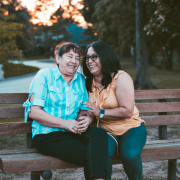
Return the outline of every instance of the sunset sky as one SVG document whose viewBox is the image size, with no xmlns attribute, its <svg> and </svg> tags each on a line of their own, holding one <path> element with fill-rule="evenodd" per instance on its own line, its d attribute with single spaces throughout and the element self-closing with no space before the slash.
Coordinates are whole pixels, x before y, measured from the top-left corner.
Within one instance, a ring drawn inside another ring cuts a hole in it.
<svg viewBox="0 0 180 180">
<path fill-rule="evenodd" d="M 50 15 L 58 9 L 60 5 L 66 7 L 68 4 L 68 0 L 53 0 L 51 1 L 55 4 L 53 5 L 55 6 L 51 5 L 46 6 L 47 10 L 43 10 L 43 11 L 36 14 L 36 17 L 37 15 L 38 19 L 32 19 L 32 22 L 35 24 L 41 22 L 44 24 L 49 25 L 53 24 L 48 20 L 50 19 Z M 35 2 L 37 0 L 21 0 L 23 6 L 27 7 L 27 9 L 28 9 L 32 12 L 34 12 L 34 9 L 36 5 Z M 80 23 L 80 26 L 85 26 L 86 24 L 86 23 L 82 15 L 78 14 L 80 15 L 74 15 L 73 19 L 74 19 Z M 83 0 L 81 0 L 73 0 L 72 3 L 73 5 L 79 4 L 77 3 Z M 78 9 L 80 9 L 84 7 L 80 5 L 78 5 Z M 63 15 L 66 16 L 66 14 Z"/>
</svg>

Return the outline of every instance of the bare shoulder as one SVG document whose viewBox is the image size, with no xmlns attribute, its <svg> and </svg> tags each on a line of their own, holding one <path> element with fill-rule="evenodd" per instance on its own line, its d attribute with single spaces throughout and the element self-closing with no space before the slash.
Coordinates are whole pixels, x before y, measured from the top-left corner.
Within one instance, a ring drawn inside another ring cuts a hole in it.
<svg viewBox="0 0 180 180">
<path fill-rule="evenodd" d="M 119 75 L 116 82 L 116 86 L 122 86 L 120 87 L 125 86 L 133 86 L 133 81 L 131 77 L 128 73 L 124 72 L 120 74 Z"/>
</svg>

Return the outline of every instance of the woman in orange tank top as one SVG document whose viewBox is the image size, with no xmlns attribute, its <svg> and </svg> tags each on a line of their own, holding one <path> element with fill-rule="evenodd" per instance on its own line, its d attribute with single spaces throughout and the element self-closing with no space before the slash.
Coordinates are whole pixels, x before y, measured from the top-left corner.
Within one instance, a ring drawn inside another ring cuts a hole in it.
<svg viewBox="0 0 180 180">
<path fill-rule="evenodd" d="M 89 45 L 86 50 L 83 62 L 83 72 L 86 77 L 86 87 L 89 93 L 89 102 L 85 103 L 91 113 L 96 117 L 96 121 L 92 122 L 94 126 L 105 129 L 108 134 L 108 180 L 112 179 L 111 178 L 112 170 L 112 158 L 117 149 L 121 160 L 123 164 L 124 169 L 127 175 L 130 180 L 142 180 L 142 163 L 140 154 L 145 144 L 147 135 L 145 126 L 143 120 L 139 116 L 139 112 L 135 105 L 134 100 L 134 89 L 133 82 L 131 78 L 127 73 L 122 70 L 118 59 L 115 53 L 109 45 L 101 41 L 97 41 Z"/>
</svg>

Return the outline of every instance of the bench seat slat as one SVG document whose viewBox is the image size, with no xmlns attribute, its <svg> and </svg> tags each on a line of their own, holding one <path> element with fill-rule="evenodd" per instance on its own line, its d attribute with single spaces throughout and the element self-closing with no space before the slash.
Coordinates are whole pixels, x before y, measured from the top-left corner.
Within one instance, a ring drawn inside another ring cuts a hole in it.
<svg viewBox="0 0 180 180">
<path fill-rule="evenodd" d="M 164 112 L 180 112 L 180 102 L 162 102 L 158 103 L 136 103 L 136 105 L 140 113 L 151 113 L 155 112 L 153 113 Z"/>
<path fill-rule="evenodd" d="M 12 150 L 1 150 L 0 152 L 0 156 L 3 155 L 19 154 L 35 153 L 38 153 L 36 149 L 34 148 L 32 149 L 26 149 Z"/>
<path fill-rule="evenodd" d="M 9 123 L 0 123 L 0 135 L 18 134 L 27 134 L 32 133 L 31 122 L 23 123 L 25 122 L 11 122 Z"/>
<path fill-rule="evenodd" d="M 24 116 L 24 107 L 0 107 L 0 118 L 23 118 Z"/>
<path fill-rule="evenodd" d="M 145 120 L 146 124 L 145 122 L 145 126 L 154 126 L 169 125 L 179 125 L 180 123 L 180 114 L 176 114 L 178 115 L 163 115 L 147 116 L 141 116 L 142 119 Z"/>
<path fill-rule="evenodd" d="M 39 153 L 28 153 L 20 154 L 14 153 L 16 154 L 0 155 L 1 159 L 0 160 L 0 166 L 3 173 L 27 172 L 32 171 L 39 171 L 46 170 L 59 169 L 72 168 L 83 167 L 78 165 L 77 165 L 66 162 L 52 157 L 43 155 Z M 172 142 L 171 147 L 166 147 L 167 143 L 164 143 L 164 145 L 158 146 L 158 144 L 149 147 L 147 146 L 142 150 L 142 154 L 141 155 L 143 162 L 147 162 L 160 160 L 171 159 L 176 159 L 180 158 L 180 143 L 173 143 Z M 113 159 L 113 164 L 117 164 L 121 163 L 120 158 L 115 155 Z"/>
<path fill-rule="evenodd" d="M 157 89 L 153 90 L 135 90 L 135 100 L 148 100 L 157 99 L 155 100 L 160 99 L 167 99 L 180 98 L 180 89 Z"/>
<path fill-rule="evenodd" d="M 1 93 L 0 96 L 0 104 L 21 104 L 26 101 L 28 97 L 28 93 Z"/>
</svg>

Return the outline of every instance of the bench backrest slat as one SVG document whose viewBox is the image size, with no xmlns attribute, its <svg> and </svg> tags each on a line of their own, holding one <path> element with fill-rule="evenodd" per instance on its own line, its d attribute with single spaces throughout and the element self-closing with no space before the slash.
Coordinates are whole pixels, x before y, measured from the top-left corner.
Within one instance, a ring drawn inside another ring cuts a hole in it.
<svg viewBox="0 0 180 180">
<path fill-rule="evenodd" d="M 1 93 L 0 96 L 0 104 L 21 104 L 26 101 L 28 97 L 28 93 Z"/>
<path fill-rule="evenodd" d="M 154 90 L 135 90 L 135 100 L 142 100 L 159 99 L 169 99 L 180 98 L 180 89 L 158 89 Z M 21 104 L 26 101 L 28 97 L 28 93 L 1 93 L 0 96 L 0 104 Z"/>
<path fill-rule="evenodd" d="M 144 124 L 148 127 L 149 126 L 153 126 L 170 125 L 176 125 L 180 124 L 180 114 L 176 115 L 165 115 L 147 116 L 141 116 L 142 119 L 145 120 L 146 124 Z M 0 123 L 0 135 L 17 134 L 24 134 L 31 133 L 31 121 L 30 121 L 26 123 L 22 122 L 4 123 Z"/>
<path fill-rule="evenodd" d="M 137 107 L 140 113 L 151 113 L 155 112 L 153 113 L 162 112 L 180 112 L 180 102 L 165 102 L 163 103 L 136 103 L 136 107 Z"/>
<path fill-rule="evenodd" d="M 0 118 L 20 118 L 24 117 L 24 107 L 0 107 Z"/>
<path fill-rule="evenodd" d="M 31 122 L 23 123 L 25 122 L 12 122 L 8 123 L 0 123 L 0 135 L 16 134 L 27 134 L 32 132 L 31 127 Z"/>
<path fill-rule="evenodd" d="M 178 115 L 163 115 L 147 116 L 141 116 L 141 118 L 147 123 L 144 125 L 149 126 L 155 126 L 170 125 L 179 125 L 180 123 L 180 114 L 176 114 Z"/>
<path fill-rule="evenodd" d="M 180 89 L 157 89 L 153 90 L 135 90 L 135 100 L 146 100 L 157 99 L 155 100 L 162 99 L 169 99 L 180 98 Z"/>
</svg>

